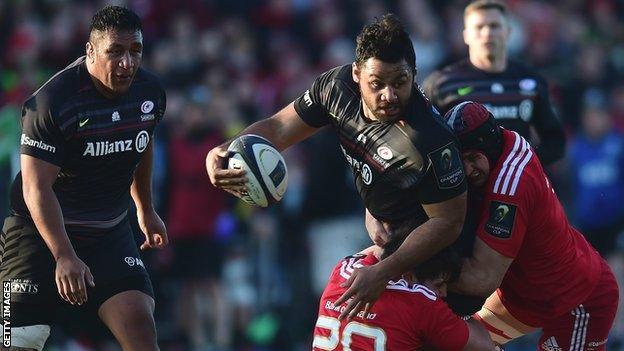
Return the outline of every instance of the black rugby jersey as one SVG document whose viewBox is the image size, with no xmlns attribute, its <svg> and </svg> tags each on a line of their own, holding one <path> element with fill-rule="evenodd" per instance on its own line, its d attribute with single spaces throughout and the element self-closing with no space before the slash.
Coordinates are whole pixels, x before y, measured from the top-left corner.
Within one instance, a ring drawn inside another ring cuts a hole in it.
<svg viewBox="0 0 624 351">
<path fill-rule="evenodd" d="M 24 103 L 22 113 L 21 153 L 35 157 L 60 167 L 58 178 L 52 186 L 59 201 L 66 225 L 80 225 L 96 227 L 107 227 L 121 220 L 129 207 L 131 198 L 129 189 L 133 179 L 133 174 L 152 138 L 155 126 L 163 117 L 166 105 L 166 99 L 164 89 L 156 77 L 143 69 L 139 69 L 128 91 L 119 97 L 107 99 L 97 91 L 91 79 L 83 56 L 51 78 Z M 21 172 L 13 182 L 11 192 L 11 209 L 13 214 L 30 217 L 23 198 Z"/>
<path fill-rule="evenodd" d="M 466 190 L 465 178 L 456 139 L 436 111 L 415 85 L 404 118 L 395 122 L 370 121 L 364 115 L 359 87 L 352 79 L 351 65 L 344 65 L 326 72 L 317 78 L 310 89 L 296 100 L 294 106 L 300 117 L 310 126 L 319 127 L 329 124 L 337 131 L 342 151 L 353 172 L 357 188 L 367 209 L 379 220 L 394 222 L 416 215 L 424 223 L 427 217 L 421 205 L 445 201 L 461 194 Z"/>
<path fill-rule="evenodd" d="M 433 73 L 426 80 L 423 86 L 425 94 L 442 114 L 463 101 L 473 101 L 483 104 L 494 116 L 499 124 L 507 129 L 516 131 L 530 141 L 530 125 L 534 126 L 540 139 L 540 143 L 537 151 L 541 161 L 546 164 L 555 161 L 563 156 L 565 144 L 565 137 L 562 125 L 554 113 L 550 101 L 547 83 L 542 77 L 532 70 L 516 62 L 509 61 L 505 72 L 493 73 L 480 70 L 465 59 Z"/>
</svg>

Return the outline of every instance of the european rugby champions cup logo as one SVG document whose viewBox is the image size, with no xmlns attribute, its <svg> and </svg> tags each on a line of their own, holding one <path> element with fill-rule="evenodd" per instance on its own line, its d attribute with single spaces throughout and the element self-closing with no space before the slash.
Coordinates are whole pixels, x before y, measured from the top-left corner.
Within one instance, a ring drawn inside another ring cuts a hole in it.
<svg viewBox="0 0 624 351">
<path fill-rule="evenodd" d="M 503 239 L 509 238 L 512 234 L 516 211 L 517 207 L 512 204 L 504 203 L 500 201 L 492 201 L 489 208 L 490 212 L 489 218 L 485 225 L 485 231 L 496 237 Z"/>
<path fill-rule="evenodd" d="M 500 204 L 495 211 L 494 216 L 494 220 L 499 223 L 502 222 L 505 217 L 509 212 L 509 207 L 506 205 Z"/>
<path fill-rule="evenodd" d="M 4 347 L 9 348 L 11 345 L 11 324 L 10 320 L 11 314 L 11 281 L 3 281 L 2 307 L 2 322 L 3 332 L 2 343 Z"/>
<path fill-rule="evenodd" d="M 442 151 L 441 156 L 441 160 L 442 168 L 446 171 L 450 170 L 452 163 L 452 153 L 450 149 L 447 148 Z"/>
</svg>

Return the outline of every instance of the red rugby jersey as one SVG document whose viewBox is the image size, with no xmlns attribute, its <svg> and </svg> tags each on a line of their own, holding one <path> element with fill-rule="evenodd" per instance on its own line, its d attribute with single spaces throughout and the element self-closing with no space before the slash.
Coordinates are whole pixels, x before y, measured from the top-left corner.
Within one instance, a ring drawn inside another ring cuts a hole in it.
<svg viewBox="0 0 624 351">
<path fill-rule="evenodd" d="M 503 130 L 504 150 L 496 165 L 490 174 L 481 206 L 481 216 L 477 235 L 492 248 L 501 254 L 514 259 L 498 291 L 504 304 L 515 317 L 528 325 L 539 326 L 541 317 L 552 317 L 566 312 L 577 306 L 590 294 L 597 283 L 601 272 L 601 257 L 579 232 L 571 226 L 557 197 L 534 151 L 526 140 L 515 132 Z"/>
<path fill-rule="evenodd" d="M 337 308 L 333 303 L 347 290 L 338 286 L 349 278 L 354 268 L 377 263 L 375 256 L 354 255 L 346 258 L 336 265 L 322 296 L 320 302 L 318 317 L 314 332 L 313 350 L 343 350 L 348 349 L 353 351 L 376 350 L 398 351 L 420 350 L 424 344 L 439 350 L 460 350 L 467 344 L 469 332 L 467 324 L 452 312 L 443 300 L 427 287 L 416 284 L 409 284 L 406 280 L 390 281 L 385 290 L 366 316 L 361 313 L 351 321 L 345 320 L 339 322 L 340 307 L 344 308 L 346 303 Z"/>
</svg>

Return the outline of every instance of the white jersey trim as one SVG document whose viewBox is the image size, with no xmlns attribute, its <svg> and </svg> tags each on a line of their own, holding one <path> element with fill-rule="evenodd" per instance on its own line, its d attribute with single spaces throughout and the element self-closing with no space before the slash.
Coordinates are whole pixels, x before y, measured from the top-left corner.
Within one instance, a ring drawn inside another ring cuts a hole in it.
<svg viewBox="0 0 624 351">
<path fill-rule="evenodd" d="M 390 290 L 394 290 L 403 291 L 414 293 L 421 293 L 429 299 L 433 301 L 437 301 L 437 295 L 431 290 L 423 285 L 415 284 L 414 283 L 411 287 L 405 279 L 401 279 L 397 281 L 391 281 L 387 284 L 386 289 Z"/>
<path fill-rule="evenodd" d="M 570 345 L 570 351 L 580 351 L 584 350 L 584 346 L 586 341 L 587 328 L 590 316 L 588 312 L 586 312 L 583 305 L 581 304 L 572 311 L 571 313 L 575 318 L 573 330 L 572 337 Z"/>
<path fill-rule="evenodd" d="M 515 138 L 514 145 L 504 162 L 498 175 L 493 190 L 494 194 L 508 195 L 511 196 L 515 195 L 519 182 L 521 176 L 527 163 L 528 163 L 533 155 L 533 152 L 528 142 L 517 133 L 512 131 Z"/>
<path fill-rule="evenodd" d="M 385 289 L 403 291 L 416 293 L 420 293 L 433 301 L 437 301 L 437 294 L 425 286 L 418 284 L 411 285 L 404 279 L 400 279 L 396 281 L 389 281 Z M 350 257 L 342 261 L 340 269 L 340 276 L 348 281 L 355 269 L 363 267 L 362 263 L 360 261 L 366 256 L 360 256 L 356 257 Z"/>
</svg>

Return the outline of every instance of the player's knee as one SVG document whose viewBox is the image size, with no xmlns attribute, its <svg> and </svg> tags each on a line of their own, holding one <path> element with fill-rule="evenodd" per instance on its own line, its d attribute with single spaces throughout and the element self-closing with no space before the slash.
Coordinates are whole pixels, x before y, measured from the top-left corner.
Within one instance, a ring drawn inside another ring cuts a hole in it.
<svg viewBox="0 0 624 351">
<path fill-rule="evenodd" d="M 10 339 L 11 346 L 9 350 L 14 351 L 29 350 L 34 350 L 39 351 L 43 350 L 44 345 L 50 334 L 50 325 L 31 325 L 33 326 L 12 327 L 11 330 L 11 341 Z"/>
<path fill-rule="evenodd" d="M 132 308 L 125 314 L 123 324 L 129 326 L 127 333 L 127 337 L 131 344 L 138 345 L 140 350 L 155 350 L 157 349 L 156 345 L 157 337 L 154 318 L 150 309 L 146 308 Z"/>
</svg>

